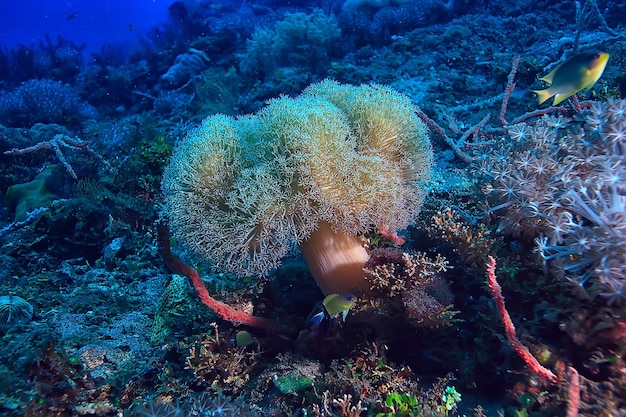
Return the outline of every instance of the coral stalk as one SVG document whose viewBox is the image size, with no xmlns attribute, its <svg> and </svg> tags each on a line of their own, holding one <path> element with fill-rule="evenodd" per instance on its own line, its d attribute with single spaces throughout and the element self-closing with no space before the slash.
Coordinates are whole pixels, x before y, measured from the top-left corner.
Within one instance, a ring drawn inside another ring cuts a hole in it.
<svg viewBox="0 0 626 417">
<path fill-rule="evenodd" d="M 496 262 L 492 256 L 488 257 L 487 272 L 488 286 L 496 304 L 497 309 L 504 326 L 507 339 L 515 351 L 526 364 L 532 372 L 544 378 L 553 383 L 558 383 L 558 378 L 554 373 L 540 364 L 534 356 L 533 357 L 528 348 L 521 343 L 517 337 L 514 325 L 505 307 L 504 297 L 502 296 L 500 284 L 498 284 L 495 272 Z"/>
<path fill-rule="evenodd" d="M 578 412 L 580 400 L 580 377 L 578 371 L 569 365 L 568 370 L 569 385 L 568 392 L 568 401 L 566 417 L 578 417 Z"/>
<path fill-rule="evenodd" d="M 508 103 L 512 93 L 516 86 L 515 82 L 515 78 L 519 64 L 520 58 L 518 55 L 513 61 L 511 70 L 508 76 L 506 89 L 504 95 L 499 116 L 499 120 L 502 126 L 507 126 L 508 124 L 505 118 L 506 112 L 508 107 Z"/>
<path fill-rule="evenodd" d="M 448 146 L 452 149 L 456 156 L 460 158 L 463 162 L 471 162 L 471 157 L 459 147 L 455 141 L 446 134 L 443 128 L 439 125 L 432 119 L 425 114 L 421 109 L 416 109 L 416 115 L 428 126 L 445 141 Z"/>
<path fill-rule="evenodd" d="M 361 240 L 358 236 L 339 233 L 334 232 L 327 222 L 321 221 L 318 227 L 311 236 L 299 245 L 311 273 L 322 291 L 326 295 L 333 293 L 369 293 L 370 284 L 364 278 L 363 267 L 369 256 Z"/>
<path fill-rule="evenodd" d="M 62 149 L 78 150 L 86 152 L 90 156 L 94 157 L 104 164 L 107 169 L 110 170 L 111 166 L 103 157 L 90 147 L 88 143 L 78 138 L 72 138 L 63 134 L 56 134 L 50 141 L 42 141 L 32 146 L 20 149 L 12 149 L 3 153 L 6 155 L 23 155 L 45 149 L 52 149 L 55 153 L 57 157 L 72 178 L 76 180 L 77 179 L 77 175 L 72 167 L 65 157 L 63 153 Z"/>
<path fill-rule="evenodd" d="M 175 272 L 188 277 L 198 296 L 201 302 L 213 311 L 222 319 L 230 322 L 236 325 L 245 325 L 275 333 L 287 333 L 288 331 L 277 323 L 270 319 L 252 316 L 242 311 L 236 310 L 226 304 L 215 299 L 210 295 L 198 273 L 194 268 L 184 262 L 171 252 L 168 227 L 162 221 L 157 225 L 158 234 L 159 250 L 163 259 L 170 269 Z"/>
</svg>

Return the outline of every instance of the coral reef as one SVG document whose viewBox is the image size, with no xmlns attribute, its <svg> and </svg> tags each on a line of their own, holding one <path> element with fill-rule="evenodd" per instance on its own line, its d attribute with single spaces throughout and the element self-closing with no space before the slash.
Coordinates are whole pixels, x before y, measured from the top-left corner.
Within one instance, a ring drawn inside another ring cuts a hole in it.
<svg viewBox="0 0 626 417">
<path fill-rule="evenodd" d="M 149 28 L 116 16 L 133 42 L 116 44 L 107 25 L 101 48 L 88 38 L 31 37 L 23 44 L 0 46 L 0 190 L 7 202 L 0 205 L 0 415 L 11 416 L 233 415 L 346 417 L 369 416 L 626 416 L 626 304 L 624 300 L 624 122 L 626 86 L 625 5 L 613 0 L 487 1 L 477 0 L 265 0 L 230 2 L 187 0 L 165 5 L 168 22 Z M 598 84 L 555 107 L 538 106 L 529 91 L 540 89 L 539 77 L 577 51 L 603 51 L 612 56 Z M 489 255 L 498 259 L 498 281 L 520 345 L 559 380 L 554 384 L 534 374 L 511 347 L 484 278 L 484 265 Z M 310 321 L 325 305 L 322 290 L 353 293 L 347 314 Z M 82 2 L 58 27 L 85 27 L 89 8 L 103 2 Z M 42 190 L 18 186 L 50 171 L 56 172 Z M 9 37 L 31 29 L 30 19 L 5 28 Z M 324 279 L 339 261 L 351 266 Z M 42 197 L 28 208 L 26 193 Z M 423 122 L 432 129 L 432 150 Z M 168 220 L 175 235 L 161 232 Z"/>
</svg>

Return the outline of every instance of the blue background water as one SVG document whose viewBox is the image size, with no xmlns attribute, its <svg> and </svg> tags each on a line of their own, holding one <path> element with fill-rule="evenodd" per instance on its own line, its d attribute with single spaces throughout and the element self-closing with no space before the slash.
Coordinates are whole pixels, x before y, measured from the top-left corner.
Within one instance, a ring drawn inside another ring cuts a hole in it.
<svg viewBox="0 0 626 417">
<path fill-rule="evenodd" d="M 80 45 L 86 43 L 85 52 L 97 51 L 105 42 L 124 47 L 128 47 L 152 27 L 165 23 L 167 18 L 167 10 L 171 2 L 167 0 L 114 0 L 106 1 L 84 0 L 67 1 L 45 0 L 24 0 L 22 1 L 5 1 L 2 6 L 3 11 L 0 15 L 0 45 L 11 48 L 19 44 L 28 46 L 39 44 L 47 33 L 53 41 L 59 35 Z"/>
</svg>

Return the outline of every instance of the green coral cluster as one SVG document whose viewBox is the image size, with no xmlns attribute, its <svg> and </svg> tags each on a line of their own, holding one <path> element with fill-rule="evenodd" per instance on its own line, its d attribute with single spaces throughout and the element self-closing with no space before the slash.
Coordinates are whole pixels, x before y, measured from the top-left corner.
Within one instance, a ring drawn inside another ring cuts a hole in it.
<svg viewBox="0 0 626 417">
<path fill-rule="evenodd" d="M 295 66 L 304 69 L 306 73 L 318 73 L 327 66 L 330 49 L 339 40 L 341 33 L 337 20 L 334 16 L 327 16 L 319 9 L 314 9 L 311 14 L 299 13 L 289 13 L 271 29 L 257 28 L 247 43 L 246 52 L 241 56 L 240 67 L 243 72 L 249 74 L 262 73 L 266 80 L 270 80 L 277 68 L 284 66 Z"/>
<path fill-rule="evenodd" d="M 174 237 L 199 254 L 240 275 L 261 274 L 276 267 L 295 244 L 299 244 L 315 278 L 325 292 L 347 291 L 356 284 L 346 281 L 353 271 L 364 284 L 362 268 L 367 256 L 356 234 L 381 226 L 393 231 L 406 227 L 417 216 L 424 194 L 421 184 L 429 177 L 432 160 L 432 152 L 425 127 L 415 114 L 415 107 L 407 97 L 380 85 L 350 86 L 327 80 L 311 86 L 296 98 L 283 97 L 273 100 L 257 115 L 234 118 L 222 115 L 210 116 L 178 145 L 164 174 L 165 214 L 169 220 Z M 320 281 L 320 275 L 323 281 L 344 281 L 338 288 Z"/>
<path fill-rule="evenodd" d="M 422 402 L 413 394 L 402 394 L 395 392 L 388 393 L 384 404 L 386 411 L 377 413 L 375 417 L 416 417 L 428 415 L 445 417 L 450 415 L 456 409 L 458 404 L 461 400 L 461 394 L 457 392 L 454 386 L 446 386 L 438 399 L 435 403 L 431 403 L 427 400 Z"/>
<path fill-rule="evenodd" d="M 26 183 L 13 185 L 8 188 L 5 197 L 5 202 L 8 207 L 15 212 L 14 221 L 21 221 L 25 220 L 28 213 L 33 210 L 38 208 L 47 206 L 53 201 L 59 198 L 55 190 L 62 187 L 58 184 L 64 180 L 61 173 L 62 168 L 58 165 L 51 165 L 40 173 L 31 181 Z"/>
<path fill-rule="evenodd" d="M 299 393 L 313 386 L 313 380 L 308 377 L 292 373 L 287 375 L 279 376 L 274 376 L 272 381 L 274 385 L 282 394 Z"/>
<path fill-rule="evenodd" d="M 150 338 L 153 343 L 161 343 L 176 330 L 178 321 L 182 318 L 187 320 L 191 309 L 192 301 L 186 279 L 184 276 L 174 274 L 159 301 Z"/>
</svg>

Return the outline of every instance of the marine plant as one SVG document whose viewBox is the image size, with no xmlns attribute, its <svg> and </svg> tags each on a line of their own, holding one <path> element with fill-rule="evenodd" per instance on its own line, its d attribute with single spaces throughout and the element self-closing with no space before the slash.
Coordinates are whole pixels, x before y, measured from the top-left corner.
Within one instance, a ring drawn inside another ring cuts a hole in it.
<svg viewBox="0 0 626 417">
<path fill-rule="evenodd" d="M 216 323 L 211 323 L 212 331 L 208 332 L 201 337 L 192 341 L 189 346 L 189 350 L 186 359 L 187 368 L 193 371 L 193 385 L 201 387 L 206 386 L 226 391 L 235 395 L 239 394 L 251 377 L 257 374 L 263 365 L 262 356 L 257 350 L 240 346 L 236 343 L 237 339 L 237 332 L 230 330 L 221 333 Z M 282 383 L 288 384 L 287 380 Z"/>
<path fill-rule="evenodd" d="M 375 296 L 388 306 L 378 305 L 377 309 L 379 314 L 387 310 L 396 311 L 400 306 L 413 324 L 420 327 L 433 328 L 445 325 L 449 325 L 455 320 L 454 316 L 458 313 L 452 309 L 454 298 L 447 281 L 443 278 L 442 274 L 452 268 L 446 259 L 439 255 L 434 259 L 429 258 L 425 253 L 417 253 L 413 254 L 403 253 L 397 248 L 376 248 L 370 251 L 370 255 L 363 268 L 365 279 L 370 284 L 371 296 Z"/>
<path fill-rule="evenodd" d="M 195 252 L 240 275 L 261 274 L 278 266 L 282 258 L 297 244 L 300 248 L 317 283 L 326 294 L 369 290 L 361 271 L 368 254 L 358 235 L 376 227 L 391 232 L 405 227 L 417 217 L 424 194 L 421 183 L 429 177 L 432 154 L 425 127 L 415 114 L 415 107 L 407 97 L 380 85 L 350 86 L 327 80 L 311 86 L 296 98 L 283 97 L 273 100 L 256 115 L 234 118 L 221 115 L 210 116 L 178 145 L 164 174 L 163 187 L 166 199 L 164 214 L 168 219 L 176 239 Z"/>
<path fill-rule="evenodd" d="M 137 168 L 141 175 L 138 182 L 146 193 L 158 193 L 159 185 L 161 181 L 163 167 L 168 163 L 173 147 L 164 134 L 158 134 L 154 137 L 149 139 L 144 139 L 140 141 L 140 150 L 138 154 L 130 160 L 130 163 L 138 165 Z"/>
<path fill-rule="evenodd" d="M 420 401 L 416 395 L 409 393 L 400 393 L 393 391 L 387 394 L 384 403 L 385 411 L 377 413 L 375 417 L 413 417 L 429 415 L 436 416 L 447 416 L 456 409 L 457 405 L 461 400 L 461 394 L 457 392 L 454 386 L 444 386 L 439 394 L 438 398 L 430 392 Z"/>
<path fill-rule="evenodd" d="M 482 270 L 484 263 L 493 249 L 496 240 L 492 235 L 492 231 L 483 223 L 472 223 L 464 219 L 459 212 L 448 207 L 446 209 L 437 211 L 431 218 L 431 223 L 424 227 L 432 238 L 433 237 L 440 244 L 451 248 L 452 252 L 456 254 L 467 264 L 473 269 L 479 268 Z"/>
<path fill-rule="evenodd" d="M 444 391 L 441 397 L 441 404 L 438 410 L 449 412 L 456 408 L 457 403 L 461 401 L 461 394 L 457 392 L 455 386 L 447 386 Z"/>
<path fill-rule="evenodd" d="M 385 406 L 391 411 L 378 413 L 375 417 L 405 417 L 418 416 L 419 414 L 417 398 L 412 394 L 402 394 L 395 392 L 390 392 L 385 399 Z"/>
</svg>

